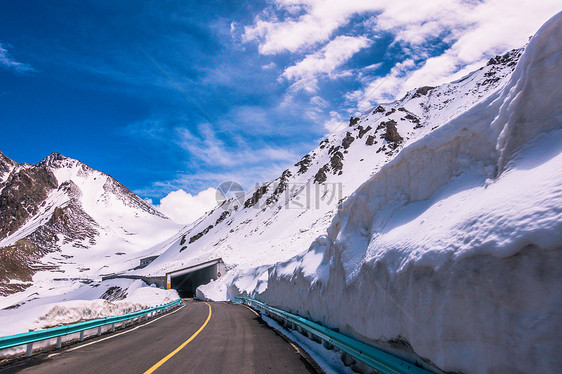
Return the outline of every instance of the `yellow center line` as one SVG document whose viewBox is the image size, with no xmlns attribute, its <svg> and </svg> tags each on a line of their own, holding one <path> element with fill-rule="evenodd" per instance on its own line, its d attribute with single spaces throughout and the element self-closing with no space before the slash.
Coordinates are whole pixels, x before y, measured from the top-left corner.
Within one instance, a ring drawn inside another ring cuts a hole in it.
<svg viewBox="0 0 562 374">
<path fill-rule="evenodd" d="M 152 373 L 177 353 L 193 340 L 206 326 L 211 319 L 212 311 L 210 304 L 204 302 L 209 308 L 209 313 L 207 318 L 203 325 L 187 340 L 161 360 L 150 368 L 143 374 L 150 374 Z"/>
</svg>

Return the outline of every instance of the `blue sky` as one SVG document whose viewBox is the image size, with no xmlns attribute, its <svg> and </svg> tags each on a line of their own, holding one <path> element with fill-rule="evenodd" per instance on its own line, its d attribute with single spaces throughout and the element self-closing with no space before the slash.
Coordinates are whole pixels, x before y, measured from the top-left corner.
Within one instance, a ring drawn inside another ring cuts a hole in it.
<svg viewBox="0 0 562 374">
<path fill-rule="evenodd" d="M 407 0 L 347 1 L 279 1 L 182 1 L 13 1 L 0 4 L 0 151 L 19 162 L 35 163 L 55 151 L 82 161 L 115 177 L 142 197 L 158 201 L 172 191 L 183 189 L 193 195 L 226 180 L 235 180 L 250 188 L 253 182 L 271 179 L 317 145 L 318 141 L 340 122 L 380 101 L 387 101 L 417 86 L 440 83 L 472 70 L 492 55 L 523 44 L 559 7 L 551 0 L 536 5 L 529 1 L 439 1 L 424 4 Z M 379 87 L 373 95 L 367 97 L 374 87 Z"/>
</svg>

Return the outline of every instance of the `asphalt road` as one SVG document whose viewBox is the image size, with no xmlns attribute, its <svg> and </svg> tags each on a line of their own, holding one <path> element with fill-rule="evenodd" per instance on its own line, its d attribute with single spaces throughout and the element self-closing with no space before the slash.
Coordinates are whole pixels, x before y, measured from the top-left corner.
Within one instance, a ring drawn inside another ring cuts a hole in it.
<svg viewBox="0 0 562 374">
<path fill-rule="evenodd" d="M 316 373 L 314 366 L 298 352 L 296 348 L 268 326 L 251 310 L 244 306 L 222 303 L 207 303 L 190 301 L 182 308 L 157 320 L 145 324 L 134 330 L 123 334 L 105 335 L 95 341 L 91 340 L 57 351 L 53 354 L 41 354 L 5 368 L 0 367 L 0 373 L 138 373 Z"/>
</svg>

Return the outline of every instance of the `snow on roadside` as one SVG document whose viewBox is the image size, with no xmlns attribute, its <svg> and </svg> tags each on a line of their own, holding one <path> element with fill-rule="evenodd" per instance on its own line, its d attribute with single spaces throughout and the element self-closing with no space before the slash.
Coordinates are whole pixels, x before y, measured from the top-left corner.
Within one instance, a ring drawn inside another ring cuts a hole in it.
<svg viewBox="0 0 562 374">
<path fill-rule="evenodd" d="M 7 336 L 34 330 L 80 322 L 82 321 L 130 313 L 176 300 L 180 297 L 175 290 L 166 290 L 149 286 L 141 280 L 115 279 L 82 286 L 65 294 L 35 299 L 28 302 L 18 307 L 0 310 L 0 336 Z"/>
<path fill-rule="evenodd" d="M 298 344 L 298 346 L 305 350 L 308 355 L 315 361 L 326 374 L 351 374 L 355 373 L 352 369 L 352 367 L 345 366 L 341 358 L 341 352 L 334 350 L 335 349 L 329 350 L 322 345 L 322 343 L 318 343 L 300 333 L 295 330 L 290 330 L 284 327 L 274 320 L 261 313 L 261 318 L 271 327 L 283 334 L 290 340 Z"/>
</svg>

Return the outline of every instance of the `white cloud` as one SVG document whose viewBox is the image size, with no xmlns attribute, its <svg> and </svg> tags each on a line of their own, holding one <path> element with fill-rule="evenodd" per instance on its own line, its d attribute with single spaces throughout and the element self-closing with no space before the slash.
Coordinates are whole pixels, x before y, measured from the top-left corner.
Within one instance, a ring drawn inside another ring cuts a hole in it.
<svg viewBox="0 0 562 374">
<path fill-rule="evenodd" d="M 276 68 L 277 65 L 273 62 L 270 63 L 262 66 L 262 70 L 268 70 Z"/>
<path fill-rule="evenodd" d="M 273 145 L 266 140 L 261 140 L 259 136 L 259 126 L 265 126 L 265 113 L 252 107 L 241 107 L 237 113 L 253 124 L 248 124 L 243 121 L 235 126 L 244 127 L 244 132 L 252 134 L 252 137 L 244 137 L 244 133 L 229 130 L 229 122 L 224 120 L 220 129 L 205 123 L 200 125 L 196 131 L 181 127 L 176 127 L 165 120 L 149 120 L 136 123 L 126 130 L 128 135 L 144 136 L 161 143 L 162 147 L 170 147 L 171 143 L 186 152 L 182 157 L 190 173 L 179 172 L 171 179 L 157 181 L 148 186 L 134 190 L 140 196 L 157 198 L 168 192 L 177 190 L 196 191 L 219 185 L 227 181 L 234 181 L 242 185 L 248 190 L 254 187 L 255 183 L 263 183 L 279 176 L 283 170 L 300 159 L 300 155 L 313 145 L 298 143 L 290 147 L 279 140 Z M 172 137 L 168 136 L 172 131 L 176 135 Z M 283 129 L 278 129 L 277 134 L 281 134 Z"/>
<path fill-rule="evenodd" d="M 253 164 L 278 161 L 289 161 L 299 159 L 297 154 L 283 147 L 272 147 L 267 145 L 261 146 L 250 146 L 243 139 L 232 134 L 228 134 L 230 140 L 236 143 L 229 146 L 217 137 L 216 134 L 209 125 L 201 125 L 199 128 L 200 136 L 195 135 L 187 129 L 183 128 L 177 129 L 180 139 L 179 143 L 181 147 L 189 152 L 193 159 L 197 159 L 202 163 L 216 167 L 231 167 L 244 165 L 245 167 L 249 167 Z"/>
<path fill-rule="evenodd" d="M 7 69 L 12 69 L 20 73 L 33 72 L 37 71 L 31 66 L 17 61 L 9 54 L 4 44 L 0 43 L 0 67 Z"/>
<path fill-rule="evenodd" d="M 158 181 L 145 188 L 135 190 L 134 192 L 141 196 L 159 196 L 164 191 L 173 191 L 185 189 L 195 190 L 204 189 L 214 189 L 207 186 L 218 186 L 225 182 L 233 181 L 241 185 L 248 192 L 253 191 L 255 187 L 280 176 L 282 172 L 289 165 L 275 162 L 270 164 L 260 165 L 256 165 L 249 168 L 242 167 L 237 169 L 221 170 L 209 170 L 209 169 L 198 171 L 192 174 L 180 173 L 173 179 L 165 181 Z M 150 199 L 145 199 L 145 201 L 152 203 Z"/>
<path fill-rule="evenodd" d="M 370 82 L 357 97 L 372 103 L 398 98 L 409 90 L 426 85 L 438 85 L 459 78 L 483 65 L 489 57 L 505 52 L 506 50 L 523 46 L 531 35 L 535 33 L 541 25 L 557 12 L 558 6 L 554 1 L 544 1 L 540 4 L 530 1 L 518 1 L 508 2 L 501 0 L 494 0 L 473 5 L 468 9 L 464 9 L 462 17 L 457 12 L 447 20 L 447 27 L 457 27 L 454 31 L 455 39 L 454 43 L 440 55 L 428 58 L 420 64 L 411 64 L 397 63 L 393 69 L 384 77 L 379 77 Z M 400 40 L 405 41 L 410 32 L 405 29 L 399 33 Z M 372 89 L 384 80 L 384 84 L 373 94 L 367 98 Z M 417 38 L 412 38 L 410 44 L 421 43 Z M 423 54 L 423 47 L 419 47 L 418 55 Z M 412 49 L 416 51 L 416 45 Z"/>
<path fill-rule="evenodd" d="M 364 70 L 375 70 L 379 69 L 382 65 L 382 63 L 374 63 L 376 64 L 372 64 L 367 66 L 362 69 Z"/>
<path fill-rule="evenodd" d="M 334 111 L 330 111 L 330 115 L 329 119 L 324 122 L 324 128 L 330 133 L 332 133 L 341 128 L 341 126 L 345 124 L 344 120 L 338 112 Z"/>
<path fill-rule="evenodd" d="M 408 75 L 416 66 L 413 60 L 409 59 L 404 61 L 397 63 L 385 77 L 378 77 L 368 82 L 365 87 L 359 90 L 351 92 L 346 95 L 346 101 L 357 105 L 357 111 L 363 111 L 369 109 L 374 102 L 379 103 L 391 101 L 399 94 L 403 88 Z"/>
<path fill-rule="evenodd" d="M 364 88 L 346 97 L 355 97 L 357 103 L 365 100 L 374 87 L 380 86 L 368 101 L 390 100 L 402 95 L 408 90 L 423 85 L 436 85 L 456 78 L 494 55 L 525 44 L 529 36 L 535 33 L 542 24 L 560 10 L 559 0 L 484 0 L 480 1 L 464 0 L 436 0 L 421 2 L 417 0 L 276 0 L 273 6 L 257 17 L 253 25 L 245 27 L 244 42 L 257 41 L 261 54 L 276 54 L 289 51 L 298 56 L 305 54 L 305 58 L 297 64 L 286 69 L 282 76 L 295 82 L 292 88 L 314 92 L 319 78 L 323 73 L 328 75 L 338 66 L 337 57 L 330 58 L 326 57 L 326 48 L 343 36 L 337 33 L 350 24 L 354 16 L 361 15 L 368 18 L 360 23 L 365 33 L 356 38 L 370 38 L 381 33 L 391 33 L 394 38 L 393 46 L 399 46 L 403 54 L 386 77 L 374 77 L 362 80 Z M 451 45 L 436 56 L 435 41 L 442 41 Z M 349 59 L 353 53 L 341 56 L 343 60 Z M 387 54 L 384 58 L 390 61 L 394 57 Z M 282 17 L 284 11 L 290 14 Z"/>
<path fill-rule="evenodd" d="M 296 64 L 285 69 L 282 76 L 291 81 L 295 81 L 292 86 L 294 90 L 304 90 L 309 92 L 313 92 L 317 90 L 318 76 L 325 75 L 331 77 L 336 69 L 342 65 L 352 57 L 355 53 L 371 44 L 371 42 L 368 38 L 364 37 L 338 36 L 317 52 L 310 54 Z"/>
<path fill-rule="evenodd" d="M 217 190 L 213 188 L 209 188 L 194 195 L 186 192 L 182 189 L 170 192 L 169 194 L 160 200 L 160 204 L 156 206 L 157 209 L 177 223 L 186 224 L 192 223 L 204 214 L 214 208 L 217 204 L 216 196 Z"/>
<path fill-rule="evenodd" d="M 268 10 L 262 15 L 256 18 L 254 25 L 245 27 L 243 40 L 248 41 L 255 40 L 259 42 L 259 49 L 261 54 L 274 54 L 286 51 L 294 52 L 304 47 L 312 46 L 320 42 L 328 41 L 337 28 L 347 23 L 353 14 L 376 10 L 380 8 L 379 2 L 371 2 L 363 0 L 276 0 L 274 8 L 283 10 L 294 16 L 281 20 L 275 15 L 274 11 Z"/>
</svg>

